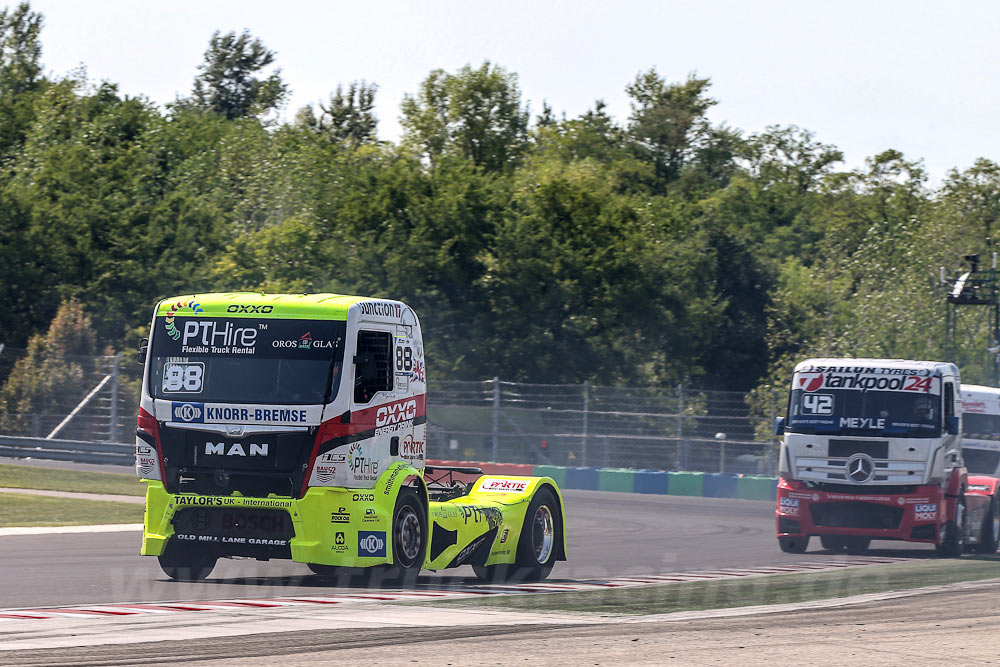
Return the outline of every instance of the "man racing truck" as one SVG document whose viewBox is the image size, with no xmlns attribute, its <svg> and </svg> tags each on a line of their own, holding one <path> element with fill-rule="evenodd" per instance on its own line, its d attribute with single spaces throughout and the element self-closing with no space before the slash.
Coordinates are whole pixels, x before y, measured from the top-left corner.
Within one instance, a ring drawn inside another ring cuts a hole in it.
<svg viewBox="0 0 1000 667">
<path fill-rule="evenodd" d="M 864 553 L 872 539 L 899 540 L 933 544 L 940 555 L 955 557 L 968 548 L 989 552 L 997 550 L 996 480 L 991 481 L 989 492 L 972 491 L 964 462 L 960 430 L 962 411 L 959 374 L 955 364 L 924 361 L 842 358 L 805 360 L 794 369 L 786 419 L 779 419 L 778 430 L 783 436 L 780 453 L 776 516 L 779 547 L 787 553 L 805 553 L 811 536 L 819 536 L 824 548 L 837 552 Z"/>
<path fill-rule="evenodd" d="M 163 300 L 154 309 L 149 340 L 139 347 L 140 362 L 145 364 L 136 435 L 136 471 L 147 487 L 142 555 L 157 556 L 163 571 L 173 579 L 207 578 L 220 557 L 283 558 L 307 564 L 316 573 L 328 575 L 357 569 L 411 581 L 422 568 L 434 570 L 471 564 L 481 579 L 544 578 L 565 554 L 563 505 L 560 492 L 551 478 L 482 475 L 482 470 L 426 467 L 426 372 L 420 326 L 416 314 L 401 301 L 329 294 L 220 293 L 180 296 Z M 455 473 L 481 475 L 469 484 L 453 479 Z"/>
</svg>

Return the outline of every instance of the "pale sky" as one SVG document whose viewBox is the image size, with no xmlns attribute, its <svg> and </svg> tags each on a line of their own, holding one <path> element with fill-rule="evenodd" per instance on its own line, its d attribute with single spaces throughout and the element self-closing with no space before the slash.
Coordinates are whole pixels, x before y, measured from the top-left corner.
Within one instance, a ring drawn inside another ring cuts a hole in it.
<svg viewBox="0 0 1000 667">
<path fill-rule="evenodd" d="M 380 139 L 399 139 L 399 103 L 436 67 L 448 71 L 489 60 L 519 75 L 522 93 L 535 115 L 546 99 L 558 115 L 578 116 L 601 97 L 617 120 L 626 121 L 630 110 L 624 88 L 641 71 L 654 67 L 670 81 L 681 81 L 691 73 L 712 79 L 711 95 L 719 101 L 710 118 L 752 134 L 771 124 L 797 124 L 844 151 L 849 168 L 887 148 L 899 148 L 909 159 L 922 159 L 935 183 L 952 167 L 966 168 L 980 155 L 1000 162 L 1000 134 L 996 130 L 1000 107 L 1000 2 L 856 1 L 655 1 L 559 0 L 445 1 L 181 0 L 154 3 L 141 0 L 34 0 L 31 7 L 45 16 L 43 62 L 48 72 L 60 76 L 83 63 L 91 80 L 116 82 L 125 95 L 143 95 L 160 104 L 188 94 L 212 32 L 248 29 L 273 51 L 293 94 L 283 116 L 290 117 L 305 104 L 325 101 L 338 84 L 362 79 L 376 83 Z"/>
</svg>

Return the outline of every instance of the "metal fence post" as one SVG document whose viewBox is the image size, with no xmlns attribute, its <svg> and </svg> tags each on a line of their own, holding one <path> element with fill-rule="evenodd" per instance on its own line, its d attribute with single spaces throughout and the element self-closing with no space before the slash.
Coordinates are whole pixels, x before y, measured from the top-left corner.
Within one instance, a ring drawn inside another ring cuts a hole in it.
<svg viewBox="0 0 1000 667">
<path fill-rule="evenodd" d="M 499 461 L 498 451 L 499 449 L 499 415 L 501 395 L 500 381 L 498 377 L 493 377 L 493 384 L 494 392 L 493 399 L 492 422 L 492 459 L 495 463 Z"/>
<path fill-rule="evenodd" d="M 581 465 L 587 467 L 588 432 L 589 424 L 589 411 L 590 389 L 589 381 L 583 382 L 583 405 L 582 422 Z"/>
<path fill-rule="evenodd" d="M 111 398 L 110 409 L 110 420 L 108 442 L 117 442 L 118 422 L 119 381 L 119 369 L 121 353 L 116 353 L 112 360 Z"/>
<path fill-rule="evenodd" d="M 679 384 L 677 386 L 678 399 L 677 418 L 677 446 L 675 459 L 675 470 L 683 470 L 686 457 L 684 442 L 683 417 L 684 407 L 684 401 L 683 386 Z"/>
</svg>

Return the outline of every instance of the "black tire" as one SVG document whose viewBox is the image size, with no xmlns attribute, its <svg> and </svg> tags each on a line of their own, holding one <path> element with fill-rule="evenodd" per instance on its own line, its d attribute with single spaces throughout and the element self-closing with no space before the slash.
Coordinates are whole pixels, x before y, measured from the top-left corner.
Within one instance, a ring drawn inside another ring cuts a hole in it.
<svg viewBox="0 0 1000 667">
<path fill-rule="evenodd" d="M 520 535 L 514 565 L 502 564 L 489 566 L 473 565 L 474 572 L 479 579 L 486 581 L 539 581 L 548 577 L 552 570 L 563 540 L 563 529 L 561 512 L 555 495 L 551 489 L 544 487 L 536 492 L 526 512 Z"/>
<path fill-rule="evenodd" d="M 965 513 L 964 502 L 960 500 L 957 507 L 956 514 L 956 520 L 947 521 L 942 528 L 943 537 L 941 539 L 939 544 L 935 545 L 935 550 L 939 556 L 947 558 L 958 558 L 963 554 L 965 545 Z"/>
<path fill-rule="evenodd" d="M 866 553 L 870 544 L 871 538 L 855 536 L 846 537 L 845 549 L 849 555 L 862 555 Z"/>
<path fill-rule="evenodd" d="M 996 496 L 992 496 L 981 526 L 979 544 L 973 546 L 973 550 L 979 553 L 992 553 L 996 552 L 1000 538 L 1000 507 L 998 507 L 998 500 Z"/>
<path fill-rule="evenodd" d="M 820 541 L 823 548 L 833 552 L 838 553 L 845 551 L 847 545 L 845 538 L 838 536 L 833 536 L 825 535 L 820 537 Z"/>
<path fill-rule="evenodd" d="M 159 564 L 164 573 L 172 580 L 187 581 L 198 581 L 206 579 L 214 568 L 217 562 L 217 557 L 201 549 L 188 547 L 184 548 L 177 544 L 170 542 L 167 546 L 163 554 L 158 557 Z"/>
<path fill-rule="evenodd" d="M 783 552 L 788 553 L 800 554 L 805 553 L 808 547 L 809 540 L 809 536 L 787 536 L 778 538 L 779 546 Z"/>
<path fill-rule="evenodd" d="M 425 561 L 428 541 L 427 528 L 427 512 L 416 489 L 405 487 L 400 490 L 393 513 L 392 532 L 392 545 L 393 565 L 382 568 L 373 568 L 369 580 L 370 585 L 374 586 L 384 581 L 407 587 L 414 586 Z"/>
</svg>

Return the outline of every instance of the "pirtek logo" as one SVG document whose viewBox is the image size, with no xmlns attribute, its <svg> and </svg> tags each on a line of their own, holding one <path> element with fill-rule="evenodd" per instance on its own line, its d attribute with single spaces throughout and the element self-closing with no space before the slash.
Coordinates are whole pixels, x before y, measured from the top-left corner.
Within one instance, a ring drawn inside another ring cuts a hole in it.
<svg viewBox="0 0 1000 667">
<path fill-rule="evenodd" d="M 273 306 L 269 305 L 248 305 L 234 304 L 227 307 L 227 312 L 232 313 L 251 314 L 255 313 L 262 314 L 271 313 L 273 310 Z"/>
<path fill-rule="evenodd" d="M 267 456 L 269 447 L 268 443 L 257 444 L 253 443 L 249 444 L 249 453 L 244 448 L 243 444 L 238 442 L 234 443 L 226 450 L 224 442 L 214 443 L 206 441 L 204 454 L 209 455 L 242 456 Z"/>
<path fill-rule="evenodd" d="M 411 399 L 406 401 L 387 405 L 379 408 L 376 414 L 376 427 L 380 427 L 389 424 L 393 424 L 405 420 L 413 419 L 416 415 L 416 401 Z"/>
</svg>

